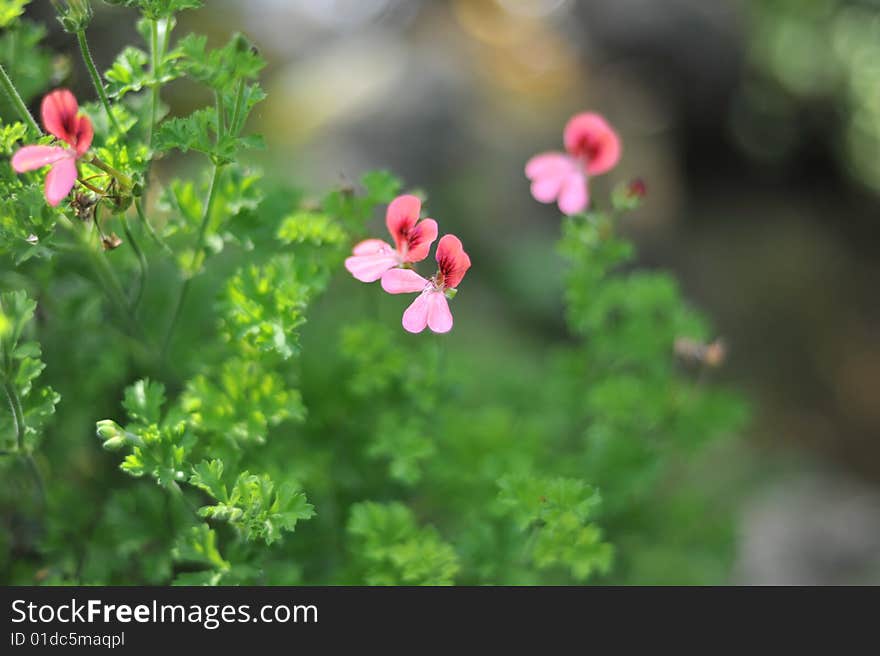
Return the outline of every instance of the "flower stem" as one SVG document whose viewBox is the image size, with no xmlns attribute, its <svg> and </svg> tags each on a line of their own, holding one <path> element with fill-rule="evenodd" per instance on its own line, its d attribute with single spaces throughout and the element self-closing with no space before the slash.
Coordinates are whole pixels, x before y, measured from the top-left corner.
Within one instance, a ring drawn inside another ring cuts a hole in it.
<svg viewBox="0 0 880 656">
<path fill-rule="evenodd" d="M 107 164 L 95 155 L 93 155 L 87 162 L 107 173 L 116 179 L 119 184 L 126 188 L 130 189 L 133 185 L 133 181 L 130 176 L 127 175 Z"/>
<path fill-rule="evenodd" d="M 85 63 L 109 120 L 117 132 L 121 132 L 121 129 L 117 121 L 112 112 L 106 91 L 99 75 L 90 51 L 84 30 L 77 31 L 77 38 L 83 59 Z"/>
<path fill-rule="evenodd" d="M 21 119 L 38 135 L 43 135 L 42 131 L 34 119 L 9 77 L 4 67 L 0 64 L 0 84 Z"/>
<path fill-rule="evenodd" d="M 23 453 L 25 448 L 24 441 L 25 427 L 22 409 L 15 389 L 7 374 L 4 378 L 4 389 L 9 403 L 13 418 L 13 425 L 15 430 L 16 440 L 16 446 L 19 452 Z"/>
<path fill-rule="evenodd" d="M 245 85 L 245 81 L 243 78 L 239 83 L 237 90 L 233 113 L 230 123 L 230 133 L 237 136 L 241 129 L 239 125 L 242 115 Z"/>
<path fill-rule="evenodd" d="M 139 197 L 135 199 L 134 203 L 139 218 L 145 227 L 152 240 L 170 257 L 174 258 L 174 253 L 161 237 L 156 231 L 148 219 L 143 208 L 142 199 Z"/>
<path fill-rule="evenodd" d="M 207 199 L 205 204 L 194 251 L 188 276 L 184 279 L 177 298 L 161 352 L 163 360 L 167 353 L 180 313 L 189 289 L 192 277 L 199 260 L 204 250 L 204 241 L 217 193 L 222 165 L 215 162 L 213 166 L 213 170 Z"/>
<path fill-rule="evenodd" d="M 46 494 L 43 480 L 32 454 L 26 450 L 24 440 L 26 427 L 21 403 L 16 390 L 9 378 L 9 371 L 4 377 L 4 389 L 12 412 L 14 428 L 16 433 L 16 440 L 17 452 L 27 463 L 33 477 L 40 500 L 41 505 L 45 505 Z"/>
<path fill-rule="evenodd" d="M 138 259 L 140 268 L 136 290 L 130 306 L 132 313 L 136 313 L 144 292 L 145 283 L 148 273 L 148 262 L 144 253 L 138 244 L 131 230 L 125 213 L 121 213 L 120 217 L 124 232 L 128 241 L 131 246 L 133 251 Z"/>
<path fill-rule="evenodd" d="M 148 141 L 148 146 L 152 145 L 155 128 L 157 123 L 158 109 L 160 101 L 160 87 L 156 78 L 159 67 L 160 54 L 159 35 L 159 24 L 157 19 L 151 20 L 151 39 L 150 43 L 151 65 L 151 73 L 153 80 L 151 87 L 151 116 L 149 128 Z"/>
</svg>

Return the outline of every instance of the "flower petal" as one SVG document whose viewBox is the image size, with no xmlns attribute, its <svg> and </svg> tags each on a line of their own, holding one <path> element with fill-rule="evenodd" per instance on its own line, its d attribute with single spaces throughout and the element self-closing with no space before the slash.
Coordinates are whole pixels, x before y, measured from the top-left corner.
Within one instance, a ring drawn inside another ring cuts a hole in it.
<svg viewBox="0 0 880 656">
<path fill-rule="evenodd" d="M 406 253 L 404 261 L 412 263 L 422 261 L 428 256 L 431 246 L 436 239 L 438 234 L 438 223 L 429 217 L 418 222 L 409 232 L 408 237 Z"/>
<path fill-rule="evenodd" d="M 411 269 L 391 269 L 382 275 L 381 283 L 383 290 L 391 294 L 422 292 L 431 283 Z"/>
<path fill-rule="evenodd" d="M 75 159 L 71 158 L 65 158 L 56 162 L 47 174 L 45 182 L 45 195 L 48 203 L 54 207 L 58 205 L 62 199 L 68 195 L 73 187 L 76 181 L 78 173 Z"/>
<path fill-rule="evenodd" d="M 589 198 L 586 176 L 581 173 L 572 173 L 564 182 L 558 198 L 558 205 L 561 212 L 567 215 L 572 215 L 577 214 L 585 210 L 588 206 Z"/>
<path fill-rule="evenodd" d="M 22 173 L 42 168 L 47 165 L 52 164 L 62 159 L 72 157 L 73 153 L 69 150 L 58 146 L 25 146 L 17 151 L 12 157 L 11 162 L 14 170 L 18 173 Z"/>
<path fill-rule="evenodd" d="M 76 117 L 75 146 L 78 157 L 84 155 L 89 149 L 92 143 L 94 133 L 92 124 L 89 118 L 85 115 L 81 115 Z"/>
<path fill-rule="evenodd" d="M 605 173 L 616 166 L 621 156 L 621 146 L 619 137 L 613 129 L 601 115 L 594 113 L 584 113 L 573 116 L 566 125 L 564 133 L 564 139 L 566 150 L 573 156 L 585 159 L 587 171 L 590 175 L 597 175 Z"/>
<path fill-rule="evenodd" d="M 445 333 L 450 331 L 453 326 L 453 318 L 445 295 L 441 292 L 428 293 L 428 325 L 431 330 L 436 333 Z"/>
<path fill-rule="evenodd" d="M 348 257 L 345 261 L 345 268 L 358 280 L 362 282 L 373 282 L 381 278 L 384 273 L 399 265 L 399 260 L 396 254 L 389 255 L 380 253 L 372 255 L 356 255 Z"/>
<path fill-rule="evenodd" d="M 418 221 L 421 208 L 421 201 L 414 195 L 403 195 L 396 198 L 389 204 L 386 214 L 386 225 L 393 238 L 398 251 L 403 252 L 407 239 L 407 235 Z"/>
<path fill-rule="evenodd" d="M 360 242 L 353 247 L 353 255 L 363 255 L 392 254 L 394 250 L 390 245 L 383 241 L 378 239 L 368 239 Z"/>
<path fill-rule="evenodd" d="M 561 153 L 545 153 L 531 158 L 526 166 L 526 176 L 532 181 L 531 188 L 531 193 L 534 199 L 542 203 L 549 203 L 554 201 L 558 198 L 564 183 L 568 176 L 578 171 L 578 162 L 571 157 Z"/>
<path fill-rule="evenodd" d="M 530 189 L 531 194 L 536 201 L 543 203 L 549 203 L 555 201 L 558 197 L 563 185 L 569 174 L 561 174 L 563 175 L 549 176 L 538 178 L 532 181 Z"/>
<path fill-rule="evenodd" d="M 58 89 L 46 95 L 43 99 L 41 105 L 41 114 L 43 125 L 50 134 L 72 145 L 76 145 L 76 119 L 79 108 L 78 103 L 74 95 L 68 89 Z"/>
<path fill-rule="evenodd" d="M 470 257 L 464 252 L 461 241 L 455 235 L 447 234 L 440 239 L 437 249 L 436 258 L 439 266 L 443 284 L 445 288 L 456 288 L 471 265 Z"/>
<path fill-rule="evenodd" d="M 422 293 L 416 298 L 403 314 L 402 323 L 404 329 L 411 333 L 419 333 L 423 331 L 427 325 L 428 319 L 430 296 L 437 293 L 429 290 Z"/>
<path fill-rule="evenodd" d="M 555 152 L 547 152 L 532 157 L 527 163 L 525 169 L 525 174 L 528 179 L 532 180 L 539 178 L 550 176 L 555 176 L 570 172 L 574 164 L 570 156 L 563 153 Z"/>
</svg>

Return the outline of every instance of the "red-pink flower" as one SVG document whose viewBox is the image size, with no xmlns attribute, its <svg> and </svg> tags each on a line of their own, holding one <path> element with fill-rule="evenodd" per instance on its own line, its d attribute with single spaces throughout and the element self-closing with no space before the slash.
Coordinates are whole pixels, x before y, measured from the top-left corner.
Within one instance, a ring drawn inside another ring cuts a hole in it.
<svg viewBox="0 0 880 656">
<path fill-rule="evenodd" d="M 386 225 L 394 241 L 394 247 L 379 239 L 368 239 L 355 245 L 352 255 L 345 260 L 345 268 L 357 279 L 363 282 L 375 282 L 388 270 L 424 260 L 428 255 L 431 245 L 437 237 L 438 229 L 436 221 L 427 217 L 420 221 L 421 202 L 416 196 L 404 195 L 396 198 L 389 204 L 386 215 Z"/>
<path fill-rule="evenodd" d="M 595 113 L 581 113 L 570 119 L 564 130 L 564 142 L 567 153 L 553 152 L 540 154 L 530 159 L 525 168 L 526 177 L 531 181 L 531 193 L 536 200 L 543 203 L 557 201 L 560 211 L 567 215 L 576 214 L 585 210 L 589 204 L 588 181 L 590 177 L 603 174 L 614 168 L 620 159 L 621 147 L 619 137 L 603 117 Z"/>
<path fill-rule="evenodd" d="M 45 196 L 50 205 L 55 206 L 68 195 L 75 183 L 78 176 L 76 161 L 86 153 L 91 145 L 93 137 L 93 128 L 90 120 L 87 116 L 79 114 L 79 108 L 76 98 L 69 90 L 60 89 L 45 95 L 41 105 L 41 118 L 46 131 L 71 147 L 34 145 L 21 148 L 13 155 L 11 163 L 17 174 L 52 165 L 45 179 Z"/>
<path fill-rule="evenodd" d="M 411 293 L 421 293 L 403 314 L 402 325 L 409 333 L 421 333 L 427 325 L 434 333 L 447 333 L 453 328 L 453 318 L 448 305 L 447 292 L 454 292 L 471 265 L 470 257 L 464 251 L 460 240 L 455 235 L 446 235 L 439 240 L 436 254 L 439 270 L 429 281 L 410 269 L 390 269 L 382 276 L 381 283 L 384 290 L 390 294 Z"/>
</svg>

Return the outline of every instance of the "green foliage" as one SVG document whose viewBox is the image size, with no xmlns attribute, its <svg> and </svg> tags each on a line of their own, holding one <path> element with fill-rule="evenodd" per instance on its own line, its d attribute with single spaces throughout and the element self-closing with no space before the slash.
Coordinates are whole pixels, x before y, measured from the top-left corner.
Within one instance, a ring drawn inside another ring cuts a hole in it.
<svg viewBox="0 0 880 656">
<path fill-rule="evenodd" d="M 0 415 L 0 451 L 9 452 L 28 453 L 34 449 L 44 427 L 52 417 L 60 397 L 51 387 L 38 385 L 37 380 L 45 368 L 39 343 L 25 339 L 25 333 L 32 323 L 37 304 L 23 291 L 0 293 L 0 377 L 10 412 Z"/>
<path fill-rule="evenodd" d="M 29 4 L 30 0 L 0 0 L 0 29 L 6 28 L 10 25 L 23 14 L 25 7 Z"/>
<path fill-rule="evenodd" d="M 298 352 L 299 346 L 296 337 L 296 330 L 304 323 L 309 294 L 309 286 L 297 280 L 292 264 L 288 257 L 277 257 L 262 266 L 252 265 L 237 272 L 227 283 L 225 296 L 221 302 L 222 334 L 230 343 L 244 346 L 266 353 L 274 353 L 286 361 Z"/>
<path fill-rule="evenodd" d="M 49 86 L 49 81 L 55 77 L 56 66 L 63 66 L 63 62 L 53 62 L 53 55 L 40 45 L 46 34 L 46 27 L 24 18 L 12 18 L 8 25 L 0 28 L 0 62 L 15 85 L 24 102 L 29 102 Z M 0 116 L 4 119 L 15 117 L 5 95 L 0 92 Z M 4 16 L 11 17 L 20 3 L 12 2 L 1 7 Z"/>
<path fill-rule="evenodd" d="M 105 73 L 105 77 L 109 83 L 107 87 L 108 96 L 121 98 L 130 92 L 138 92 L 152 84 L 151 77 L 148 70 L 149 54 L 138 48 L 129 46 L 124 49 L 117 58 L 112 67 Z"/>
<path fill-rule="evenodd" d="M 594 572 L 607 573 L 611 568 L 613 548 L 602 540 L 602 531 L 591 521 L 600 503 L 599 493 L 580 480 L 562 478 L 548 479 L 520 476 L 508 476 L 499 481 L 499 502 L 520 530 L 532 530 L 529 559 L 540 569 L 561 565 L 570 568 L 573 579 L 580 581 L 587 580 Z"/>
<path fill-rule="evenodd" d="M 131 8 L 139 8 L 147 18 L 155 20 L 157 19 L 168 18 L 183 10 L 200 8 L 203 4 L 203 0 L 103 0 L 109 4 Z"/>
<path fill-rule="evenodd" d="M 430 527 L 419 527 L 410 510 L 401 503 L 382 504 L 371 502 L 361 502 L 352 507 L 347 529 L 353 539 L 354 555 L 365 584 L 372 585 L 451 585 L 459 568 L 458 558 L 453 548 L 442 541 L 435 530 Z"/>
<path fill-rule="evenodd" d="M 0 295 L 0 372 L 10 411 L 0 410 L 0 519 L 16 533 L 0 532 L 0 582 L 34 584 L 559 584 L 593 582 L 720 582 L 729 559 L 729 508 L 719 509 L 695 465 L 709 446 L 740 430 L 748 413 L 739 397 L 704 381 L 710 369 L 687 370 L 675 359 L 673 344 L 678 339 L 709 340 L 712 328 L 684 300 L 672 276 L 637 269 L 633 246 L 616 234 L 621 213 L 637 205 L 638 193 L 619 187 L 612 199 L 612 211 L 565 218 L 560 249 L 568 264 L 565 295 L 571 340 L 535 347 L 504 328 L 480 329 L 479 268 L 456 302 L 456 329 L 451 335 L 408 335 L 400 327 L 401 300 L 346 277 L 342 263 L 404 187 L 397 177 L 379 170 L 316 198 L 271 179 L 242 158 L 260 139 L 245 132 L 248 116 L 265 95 L 257 79 L 265 63 L 242 35 L 212 50 L 203 36 L 174 37 L 175 12 L 202 4 L 191 0 L 121 0 L 111 3 L 137 10 L 142 44 L 125 48 L 106 73 L 109 107 L 80 98 L 96 129 L 93 147 L 79 162 L 81 177 L 92 186 L 51 209 L 43 199 L 43 172 L 21 175 L 0 166 L 0 284 L 19 290 Z M 19 18 L 15 2 L 0 2 L 0 18 L 9 17 L 12 80 L 42 93 L 50 82 L 41 29 Z M 214 98 L 187 116 L 166 117 L 162 97 L 171 80 L 208 90 Z M 8 158 L 29 137 L 22 122 L 0 122 L 0 152 Z M 175 167 L 178 152 L 198 152 L 184 167 Z M 171 179 L 154 174 L 159 156 Z M 696 553 L 700 564 L 692 566 L 681 553 Z M 38 510 L 35 489 L 47 490 Z"/>
<path fill-rule="evenodd" d="M 191 380 L 181 398 L 182 406 L 189 416 L 189 423 L 196 430 L 222 435 L 228 440 L 240 443 L 262 443 L 266 439 L 269 428 L 291 419 L 303 419 L 304 412 L 299 391 L 287 388 L 281 376 L 263 368 L 259 362 L 235 358 L 224 363 L 216 381 L 200 374 Z"/>
<path fill-rule="evenodd" d="M 268 475 L 258 476 L 243 472 L 238 477 L 228 493 L 225 487 L 217 480 L 210 480 L 212 493 L 219 503 L 202 507 L 199 511 L 200 516 L 227 522 L 239 530 L 247 541 L 262 540 L 268 545 L 281 538 L 282 531 L 293 531 L 300 520 L 308 520 L 315 514 L 313 506 L 307 502 L 305 494 L 295 489 L 293 485 L 286 483 L 277 488 Z M 193 484 L 207 491 L 208 482 L 196 471 Z"/>
</svg>

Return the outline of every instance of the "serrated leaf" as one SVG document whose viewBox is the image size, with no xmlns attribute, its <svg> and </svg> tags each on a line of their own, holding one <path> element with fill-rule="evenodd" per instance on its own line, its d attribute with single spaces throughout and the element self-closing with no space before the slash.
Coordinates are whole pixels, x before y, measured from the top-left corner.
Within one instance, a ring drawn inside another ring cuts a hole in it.
<svg viewBox="0 0 880 656">
<path fill-rule="evenodd" d="M 148 71 L 149 55 L 139 48 L 128 46 L 118 55 L 112 67 L 105 72 L 104 76 L 108 83 L 106 87 L 108 96 L 121 99 L 129 92 L 138 92 L 152 83 L 151 73 Z"/>
<path fill-rule="evenodd" d="M 219 572 L 225 572 L 230 568 L 230 564 L 221 555 L 217 546 L 217 537 L 215 531 L 206 524 L 202 523 L 192 527 L 178 539 L 171 553 L 176 562 L 195 563 L 209 566 Z"/>
<path fill-rule="evenodd" d="M 216 460 L 204 461 L 194 466 L 192 475 L 189 482 L 194 486 L 206 492 L 218 500 L 225 501 L 228 499 L 226 487 L 222 479 L 223 469 L 224 469 L 222 461 Z"/>
<path fill-rule="evenodd" d="M 161 415 L 161 410 L 165 402 L 165 388 L 163 384 L 143 379 L 126 388 L 124 397 L 123 405 L 132 421 L 141 424 L 147 425 L 160 423 Z"/>
<path fill-rule="evenodd" d="M 430 527 L 419 527 L 409 509 L 401 503 L 390 503 L 360 502 L 352 507 L 347 529 L 353 543 L 353 555 L 359 560 L 364 571 L 365 582 L 370 585 L 451 585 L 460 567 L 456 553 L 452 547 L 442 541 L 436 531 Z"/>
</svg>

